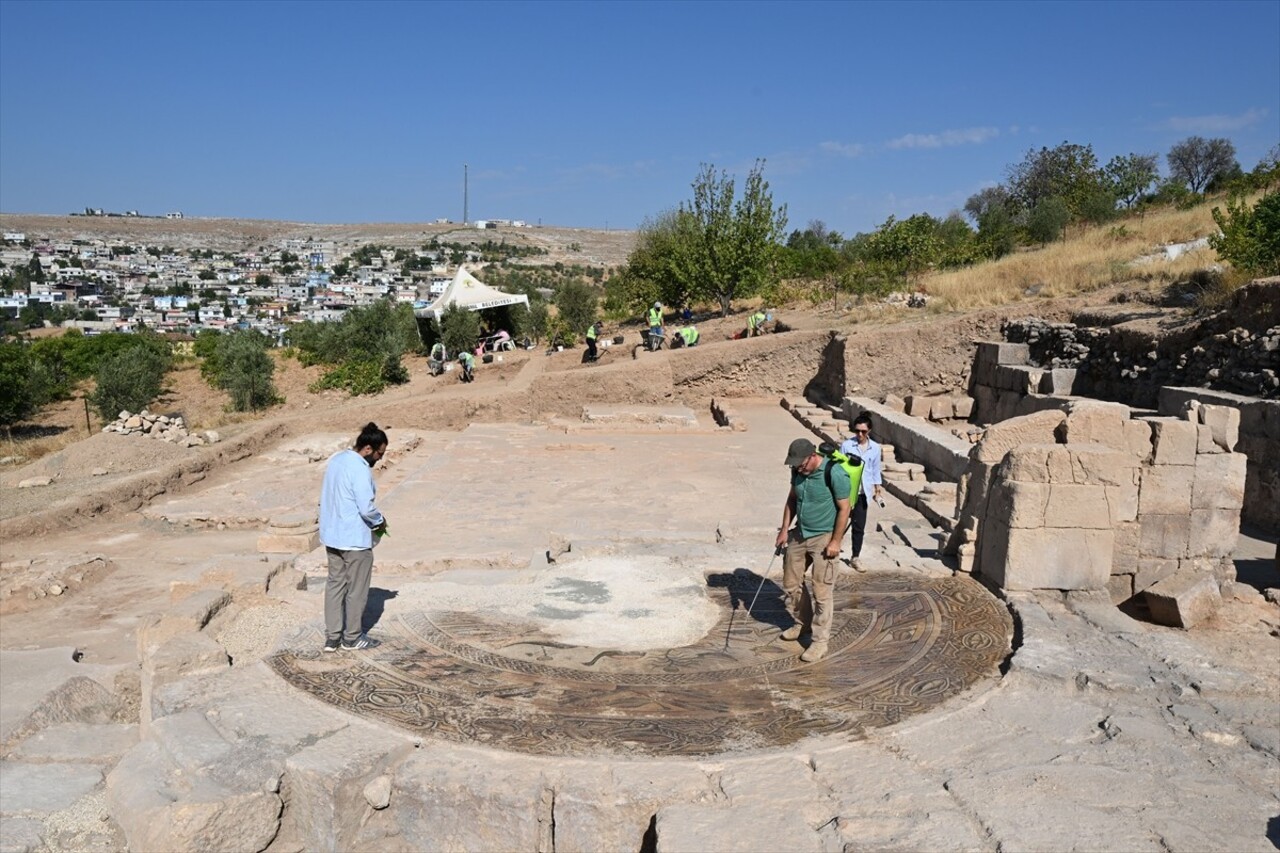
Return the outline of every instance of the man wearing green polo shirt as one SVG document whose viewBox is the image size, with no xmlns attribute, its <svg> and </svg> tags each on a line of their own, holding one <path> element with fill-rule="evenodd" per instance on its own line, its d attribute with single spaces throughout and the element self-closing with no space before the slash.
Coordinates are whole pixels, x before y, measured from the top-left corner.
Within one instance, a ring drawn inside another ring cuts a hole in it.
<svg viewBox="0 0 1280 853">
<path fill-rule="evenodd" d="M 776 543 L 777 548 L 784 548 L 783 588 L 787 609 L 795 623 L 781 633 L 780 639 L 792 642 L 808 632 L 812 641 L 800 658 L 806 662 L 817 662 L 826 655 L 830 638 L 834 588 L 842 539 L 850 514 L 851 480 L 841 465 L 819 455 L 813 442 L 807 439 L 797 439 L 791 443 L 785 462 L 792 470 L 791 483 Z M 811 593 L 804 583 L 805 572 L 811 568 Z"/>
</svg>

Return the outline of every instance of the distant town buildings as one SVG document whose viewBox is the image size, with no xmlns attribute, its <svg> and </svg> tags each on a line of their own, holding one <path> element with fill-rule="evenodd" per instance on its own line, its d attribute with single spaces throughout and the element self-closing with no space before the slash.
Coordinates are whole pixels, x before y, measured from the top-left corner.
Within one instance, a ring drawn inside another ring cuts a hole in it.
<svg viewBox="0 0 1280 853">
<path fill-rule="evenodd" d="M 371 249 L 363 243 L 341 244 L 331 240 L 292 239 L 235 253 L 202 248 L 176 249 L 121 240 L 56 240 L 8 230 L 0 241 L 0 313 L 19 318 L 32 304 L 73 316 L 61 324 L 82 328 L 86 334 L 144 329 L 189 334 L 205 329 L 255 328 L 278 341 L 290 325 L 305 320 L 339 320 L 347 309 L 385 299 L 407 304 L 428 302 L 442 294 L 453 277 L 457 262 L 476 263 L 483 257 L 478 249 Z M 85 215 L 103 215 L 99 209 L 87 209 Z M 519 221 L 490 220 L 515 227 Z"/>
</svg>

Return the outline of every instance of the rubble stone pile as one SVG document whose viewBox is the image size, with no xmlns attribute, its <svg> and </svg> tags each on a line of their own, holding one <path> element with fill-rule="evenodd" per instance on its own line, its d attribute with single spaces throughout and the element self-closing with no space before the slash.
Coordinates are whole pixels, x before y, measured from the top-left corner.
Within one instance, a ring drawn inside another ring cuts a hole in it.
<svg viewBox="0 0 1280 853">
<path fill-rule="evenodd" d="M 120 412 L 116 420 L 104 427 L 102 431 L 131 436 L 144 436 L 188 447 L 193 447 L 214 444 L 220 441 L 220 435 L 215 431 L 210 430 L 199 433 L 190 432 L 182 415 L 169 415 L 155 414 L 145 409 L 135 415 L 125 410 Z"/>
</svg>

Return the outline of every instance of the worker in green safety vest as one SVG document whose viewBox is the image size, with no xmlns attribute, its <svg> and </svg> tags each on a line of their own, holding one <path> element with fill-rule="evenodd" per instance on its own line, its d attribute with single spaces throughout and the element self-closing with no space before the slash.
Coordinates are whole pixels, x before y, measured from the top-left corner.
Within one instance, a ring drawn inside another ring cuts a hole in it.
<svg viewBox="0 0 1280 853">
<path fill-rule="evenodd" d="M 460 380 L 469 384 L 474 378 L 475 356 L 465 350 L 459 353 L 457 359 L 462 369 Z"/>
<path fill-rule="evenodd" d="M 688 326 L 677 330 L 673 338 L 672 343 L 673 348 L 684 347 L 691 347 L 697 344 L 700 336 L 698 330 L 693 326 Z"/>
<path fill-rule="evenodd" d="M 768 319 L 768 315 L 762 309 L 750 315 L 748 319 L 748 328 L 749 336 L 753 337 L 760 335 L 763 331 L 763 325 Z"/>
<path fill-rule="evenodd" d="M 588 328 L 585 334 L 587 349 L 586 360 L 593 361 L 598 358 L 597 339 L 602 328 L 602 322 L 597 321 Z"/>
</svg>

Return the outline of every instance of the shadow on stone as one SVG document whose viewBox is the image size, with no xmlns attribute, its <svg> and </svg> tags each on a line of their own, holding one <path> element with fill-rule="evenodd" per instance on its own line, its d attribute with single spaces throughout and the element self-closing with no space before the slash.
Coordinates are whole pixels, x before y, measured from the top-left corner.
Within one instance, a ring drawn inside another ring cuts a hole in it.
<svg viewBox="0 0 1280 853">
<path fill-rule="evenodd" d="M 368 598 L 362 620 L 362 631 L 366 633 L 378 624 L 384 612 L 386 601 L 398 596 L 396 591 L 379 588 L 371 587 L 369 591 Z"/>
<path fill-rule="evenodd" d="M 772 625 L 781 629 L 790 625 L 792 620 L 787 614 L 784 604 L 782 588 L 774 581 L 766 579 L 762 587 L 760 575 L 748 569 L 738 568 L 731 573 L 714 573 L 707 576 L 707 587 L 727 589 L 730 599 L 730 610 L 735 611 L 745 611 L 755 602 L 750 616 L 757 621 Z"/>
</svg>

